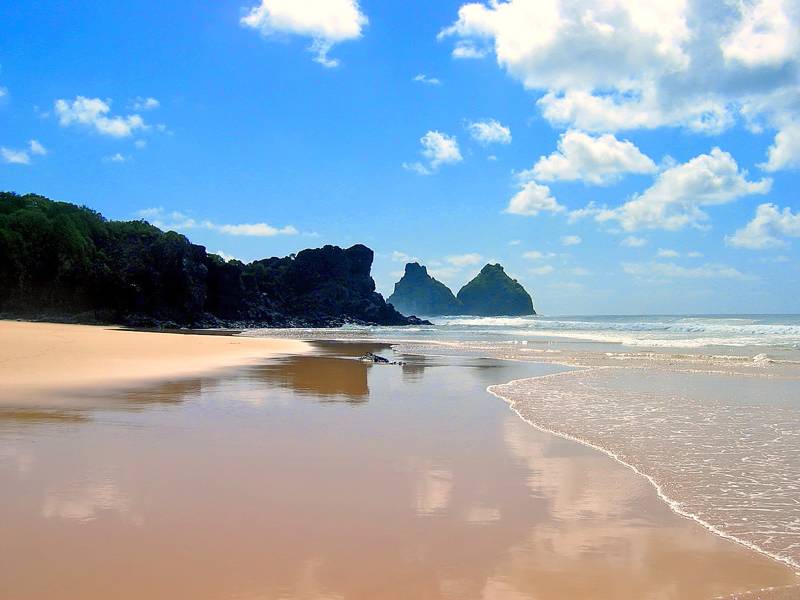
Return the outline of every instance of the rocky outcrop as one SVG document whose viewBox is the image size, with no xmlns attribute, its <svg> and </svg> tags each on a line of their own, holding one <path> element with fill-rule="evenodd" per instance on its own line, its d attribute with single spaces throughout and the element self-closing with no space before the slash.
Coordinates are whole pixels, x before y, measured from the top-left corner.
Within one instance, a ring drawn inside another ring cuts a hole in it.
<svg viewBox="0 0 800 600">
<path fill-rule="evenodd" d="M 457 297 L 462 306 L 463 314 L 482 316 L 519 316 L 535 314 L 531 297 L 519 283 L 507 275 L 500 264 L 487 264 L 475 278 L 468 283 L 458 292 Z"/>
<path fill-rule="evenodd" d="M 374 252 L 362 244 L 345 249 L 334 246 L 305 250 L 289 257 L 264 259 L 247 264 L 237 261 L 226 261 L 174 232 L 165 232 L 143 221 L 108 221 L 92 210 L 30 194 L 24 196 L 0 192 L 0 315 L 77 322 L 108 322 L 144 326 L 232 327 L 328 327 L 346 324 L 402 325 L 423 323 L 418 319 L 405 317 L 383 300 L 370 274 Z"/>
<path fill-rule="evenodd" d="M 448 287 L 428 274 L 426 267 L 414 262 L 406 264 L 404 275 L 395 285 L 394 292 L 386 301 L 405 314 L 432 316 L 461 314 L 461 305 Z"/>
</svg>

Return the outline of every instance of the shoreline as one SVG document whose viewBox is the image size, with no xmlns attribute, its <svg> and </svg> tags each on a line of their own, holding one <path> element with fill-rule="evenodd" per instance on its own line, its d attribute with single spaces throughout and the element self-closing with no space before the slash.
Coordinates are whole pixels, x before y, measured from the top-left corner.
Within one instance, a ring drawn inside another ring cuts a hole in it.
<svg viewBox="0 0 800 600">
<path fill-rule="evenodd" d="M 731 541 L 752 551 L 767 557 L 792 569 L 796 574 L 800 575 L 800 565 L 791 559 L 773 554 L 755 544 L 739 538 L 721 530 L 694 514 L 682 509 L 679 502 L 669 497 L 663 490 L 663 486 L 657 482 L 654 478 L 621 458 L 613 451 L 582 438 L 541 425 L 523 415 L 515 406 L 519 402 L 506 397 L 492 389 L 505 385 L 551 377 L 571 375 L 571 372 L 550 374 L 514 380 L 505 383 L 487 386 L 487 392 L 506 403 L 512 411 L 524 422 L 535 429 L 554 436 L 571 441 L 599 452 L 603 454 L 632 471 L 637 475 L 647 480 L 654 489 L 659 497 L 669 508 L 674 513 L 698 524 L 716 536 Z"/>
</svg>

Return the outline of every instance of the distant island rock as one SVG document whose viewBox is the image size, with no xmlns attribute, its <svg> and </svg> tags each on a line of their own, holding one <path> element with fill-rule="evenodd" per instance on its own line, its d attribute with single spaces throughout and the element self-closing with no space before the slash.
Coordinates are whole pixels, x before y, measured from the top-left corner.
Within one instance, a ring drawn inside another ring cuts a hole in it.
<svg viewBox="0 0 800 600">
<path fill-rule="evenodd" d="M 413 262 L 406 265 L 404 275 L 395 285 L 394 293 L 386 301 L 403 313 L 428 316 L 448 316 L 463 315 L 486 316 L 520 316 L 536 314 L 531 297 L 521 284 L 507 275 L 500 264 L 487 264 L 476 277 L 468 283 L 454 296 L 449 288 L 429 275 L 425 266 Z"/>
<path fill-rule="evenodd" d="M 269 258 L 245 264 L 237 260 L 227 261 L 175 232 L 165 232 L 144 221 L 112 221 L 87 208 L 51 200 L 39 195 L 0 192 L 0 317 L 15 317 L 74 322 L 116 323 L 148 327 L 331 327 L 345 324 L 400 325 L 427 323 L 399 313 L 378 294 L 370 274 L 374 251 L 360 244 L 344 249 L 330 245 L 282 258 Z"/>
<path fill-rule="evenodd" d="M 457 294 L 457 298 L 462 305 L 464 314 L 480 316 L 516 316 L 535 315 L 532 299 L 523 286 L 506 274 L 503 267 L 499 264 L 487 264 L 476 277 L 464 286 Z"/>
<path fill-rule="evenodd" d="M 461 314 L 461 304 L 449 288 L 428 274 L 426 267 L 415 262 L 406 264 L 404 275 L 395 285 L 393 294 L 386 300 L 399 311 L 405 314 L 433 316 Z"/>
</svg>

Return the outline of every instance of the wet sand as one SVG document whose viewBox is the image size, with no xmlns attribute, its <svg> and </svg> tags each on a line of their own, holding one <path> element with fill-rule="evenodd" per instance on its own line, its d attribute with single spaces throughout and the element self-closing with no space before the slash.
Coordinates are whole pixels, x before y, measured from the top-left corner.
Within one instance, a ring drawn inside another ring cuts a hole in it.
<svg viewBox="0 0 800 600">
<path fill-rule="evenodd" d="M 85 391 L 93 387 L 103 390 L 113 386 L 128 386 L 150 381 L 177 378 L 205 373 L 210 370 L 241 365 L 279 353 L 303 353 L 307 348 L 304 343 L 294 340 L 278 340 L 227 336 L 195 335 L 170 335 L 94 326 L 8 321 L 0 321 L 0 405 L 18 403 L 28 400 L 39 404 L 45 396 L 58 396 L 71 389 Z"/>
<path fill-rule="evenodd" d="M 799 582 L 789 568 L 711 533 L 668 509 L 647 481 L 601 453 L 532 428 L 486 391 L 486 386 L 558 371 L 560 367 L 461 357 L 403 356 L 406 366 L 368 365 L 351 359 L 367 350 L 391 354 L 384 345 L 317 344 L 312 354 L 278 357 L 225 373 L 106 394 L 90 408 L 25 405 L 0 407 L 0 557 L 0 599 L 186 598 L 215 599 L 351 598 L 677 600 L 708 599 Z"/>
</svg>

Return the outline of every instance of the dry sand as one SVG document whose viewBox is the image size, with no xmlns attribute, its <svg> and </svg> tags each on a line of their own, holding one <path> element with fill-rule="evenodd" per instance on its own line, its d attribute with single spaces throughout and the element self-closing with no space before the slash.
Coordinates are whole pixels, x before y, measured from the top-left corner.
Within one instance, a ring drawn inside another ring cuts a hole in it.
<svg viewBox="0 0 800 600">
<path fill-rule="evenodd" d="M 0 405 L 34 399 L 39 403 L 45 398 L 66 395 L 72 390 L 102 387 L 121 387 L 165 379 L 175 379 L 204 373 L 216 369 L 249 364 L 266 357 L 287 353 L 295 354 L 305 352 L 309 346 L 300 341 L 213 335 L 186 335 L 131 331 L 108 327 L 8 321 L 0 321 Z"/>
</svg>

